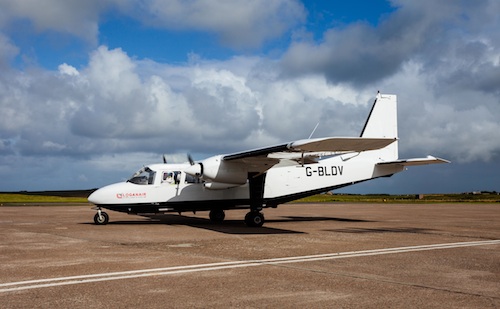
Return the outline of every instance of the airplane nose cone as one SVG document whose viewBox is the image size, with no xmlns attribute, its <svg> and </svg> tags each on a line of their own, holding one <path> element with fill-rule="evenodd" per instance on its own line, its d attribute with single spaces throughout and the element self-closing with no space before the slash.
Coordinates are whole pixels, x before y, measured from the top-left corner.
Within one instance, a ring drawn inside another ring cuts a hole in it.
<svg viewBox="0 0 500 309">
<path fill-rule="evenodd" d="M 95 191 L 88 196 L 88 201 L 91 203 L 96 205 L 100 204 L 103 196 L 101 189 L 99 189 Z"/>
<path fill-rule="evenodd" d="M 129 187 L 137 186 L 126 182 L 117 183 L 105 186 L 95 191 L 91 194 L 87 198 L 89 202 L 98 205 L 114 204 L 118 202 L 117 197 L 120 193 L 132 189 Z"/>
</svg>

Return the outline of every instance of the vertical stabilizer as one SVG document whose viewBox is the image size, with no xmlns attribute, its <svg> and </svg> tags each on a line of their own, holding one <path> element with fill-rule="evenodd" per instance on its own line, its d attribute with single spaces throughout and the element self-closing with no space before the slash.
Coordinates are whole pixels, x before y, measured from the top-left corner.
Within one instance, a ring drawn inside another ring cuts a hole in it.
<svg viewBox="0 0 500 309">
<path fill-rule="evenodd" d="M 379 91 L 360 136 L 368 138 L 398 138 L 397 125 L 397 96 L 395 95 L 381 94 Z M 381 154 L 381 158 L 385 160 L 394 160 L 398 158 L 398 144 L 397 140 L 395 142 L 380 150 L 383 154 Z"/>
</svg>

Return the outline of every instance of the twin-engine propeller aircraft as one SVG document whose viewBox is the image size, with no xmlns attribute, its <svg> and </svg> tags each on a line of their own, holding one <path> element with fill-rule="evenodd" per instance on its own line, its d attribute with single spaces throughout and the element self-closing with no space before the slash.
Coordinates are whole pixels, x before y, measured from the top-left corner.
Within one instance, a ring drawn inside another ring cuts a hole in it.
<svg viewBox="0 0 500 309">
<path fill-rule="evenodd" d="M 261 227 L 264 223 L 263 208 L 276 207 L 280 204 L 308 196 L 340 188 L 379 177 L 387 177 L 404 170 L 406 166 L 445 163 L 450 161 L 430 156 L 424 158 L 398 159 L 397 116 L 397 95 L 387 95 L 378 93 L 360 137 L 333 137 L 305 139 L 257 149 L 222 155 L 217 155 L 195 163 L 190 157 L 187 164 L 154 164 L 143 167 L 127 181 L 106 186 L 92 193 L 87 199 L 96 206 L 97 212 L 93 221 L 99 225 L 108 224 L 109 217 L 101 208 L 127 213 L 147 216 L 171 212 L 208 211 L 210 220 L 214 222 L 223 222 L 226 210 L 246 208 L 250 210 L 244 220 L 248 226 Z"/>
</svg>

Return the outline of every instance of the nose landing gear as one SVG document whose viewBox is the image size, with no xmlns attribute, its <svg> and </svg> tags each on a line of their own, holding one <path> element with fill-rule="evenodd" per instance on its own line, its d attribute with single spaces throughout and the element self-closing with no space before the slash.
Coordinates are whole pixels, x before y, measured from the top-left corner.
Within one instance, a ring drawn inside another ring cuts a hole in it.
<svg viewBox="0 0 500 309">
<path fill-rule="evenodd" d="M 100 207 L 97 208 L 97 212 L 94 217 L 94 223 L 97 225 L 106 225 L 109 221 L 109 217 L 107 213 L 103 211 L 102 212 Z"/>
</svg>

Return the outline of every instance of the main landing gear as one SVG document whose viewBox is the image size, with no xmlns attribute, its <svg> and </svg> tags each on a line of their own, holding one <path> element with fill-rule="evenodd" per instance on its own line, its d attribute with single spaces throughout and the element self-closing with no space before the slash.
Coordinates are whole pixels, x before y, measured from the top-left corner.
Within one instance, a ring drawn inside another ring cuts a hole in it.
<svg viewBox="0 0 500 309">
<path fill-rule="evenodd" d="M 94 223 L 97 225 L 106 225 L 109 221 L 109 217 L 107 213 L 103 211 L 102 212 L 100 207 L 97 207 L 97 212 L 94 217 Z"/>
<path fill-rule="evenodd" d="M 246 214 L 244 221 L 247 226 L 252 227 L 262 227 L 265 221 L 264 215 L 258 210 L 252 210 Z M 211 222 L 216 223 L 221 223 L 223 222 L 225 218 L 225 214 L 224 210 L 218 209 L 212 209 L 209 213 L 209 217 Z M 96 216 L 97 218 L 97 213 Z"/>
<path fill-rule="evenodd" d="M 261 227 L 265 222 L 264 216 L 261 212 L 264 200 L 263 198 L 264 194 L 264 189 L 265 183 L 266 173 L 248 173 L 249 186 L 250 208 L 250 212 L 246 214 L 245 218 L 245 222 L 247 226 L 252 227 Z"/>
<path fill-rule="evenodd" d="M 253 211 L 248 212 L 245 217 L 245 224 L 250 227 L 262 227 L 265 221 L 264 215 L 261 212 L 252 210 Z"/>
<path fill-rule="evenodd" d="M 210 220 L 214 223 L 222 223 L 225 218 L 225 215 L 224 210 L 220 209 L 212 209 L 209 214 L 209 216 Z"/>
</svg>

